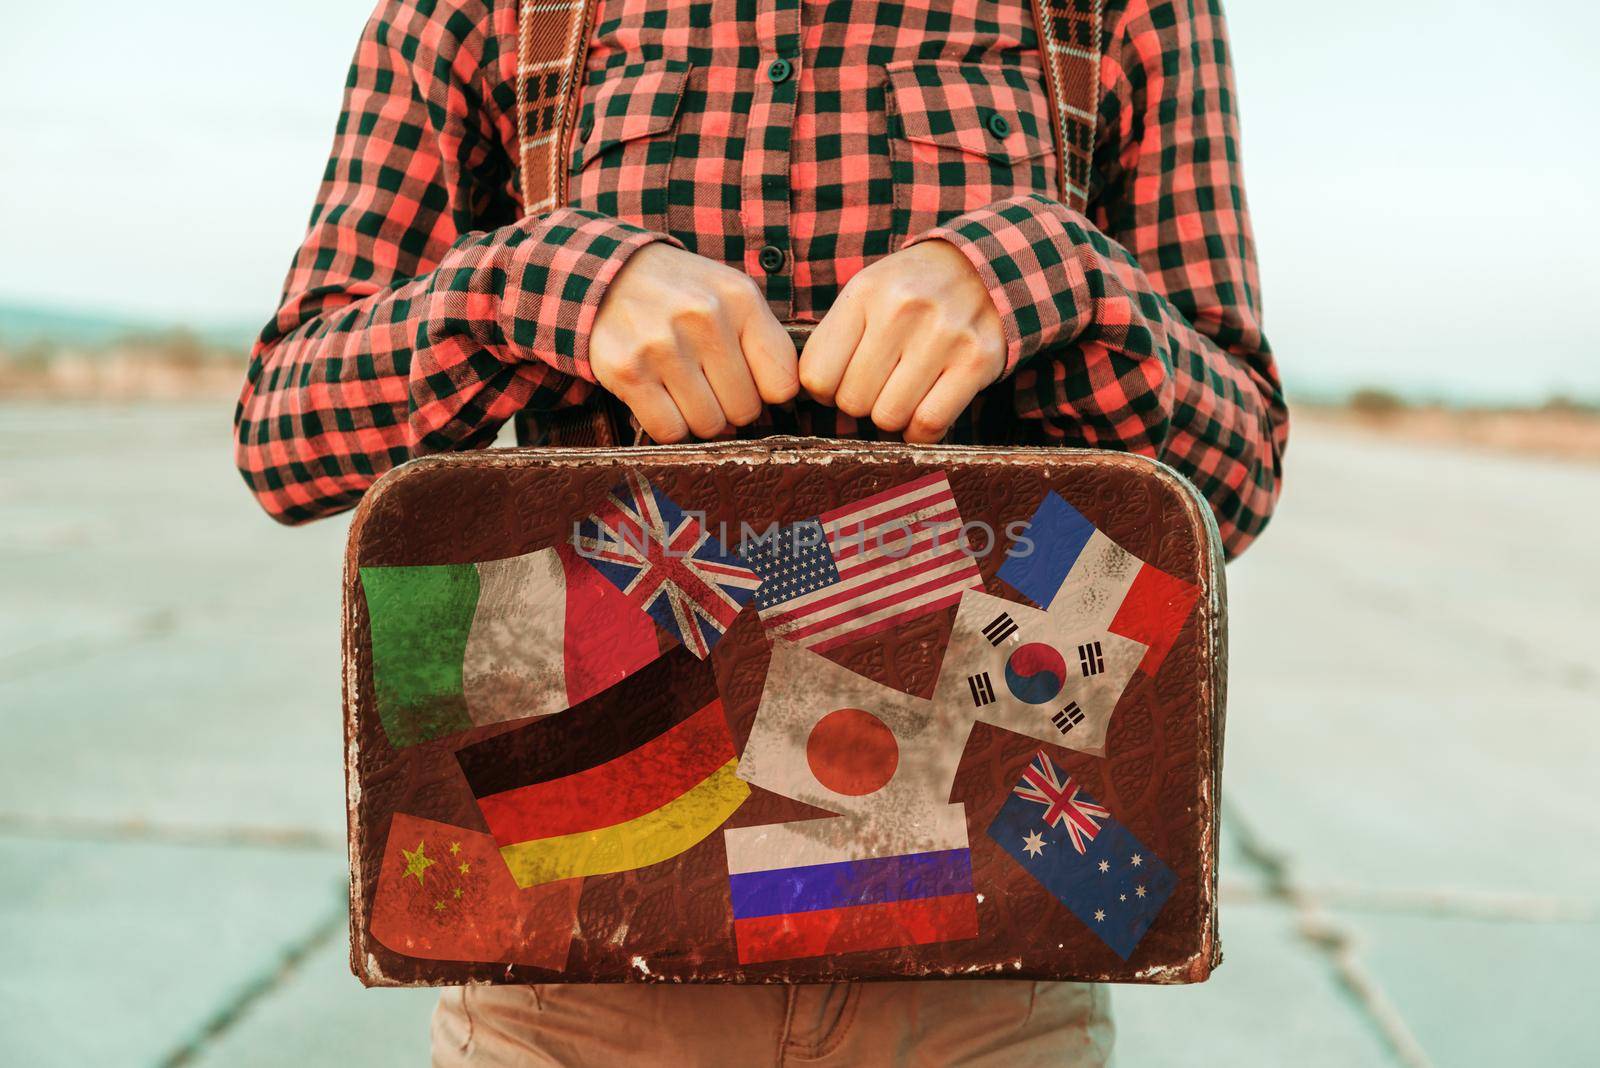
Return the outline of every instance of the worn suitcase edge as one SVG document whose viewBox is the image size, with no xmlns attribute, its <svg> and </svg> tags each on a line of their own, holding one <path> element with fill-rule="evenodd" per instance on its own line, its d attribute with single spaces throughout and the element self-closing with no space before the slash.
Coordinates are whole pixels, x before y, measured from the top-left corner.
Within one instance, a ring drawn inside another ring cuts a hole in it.
<svg viewBox="0 0 1600 1068">
<path fill-rule="evenodd" d="M 361 867 L 356 829 L 362 790 L 357 771 L 360 753 L 355 720 L 358 692 L 355 606 L 348 594 L 355 586 L 359 536 L 372 515 L 401 484 L 459 465 L 505 467 L 609 461 L 617 465 L 664 460 L 709 460 L 735 458 L 750 462 L 818 462 L 820 452 L 841 458 L 935 464 L 994 456 L 994 447 L 919 445 L 790 437 L 775 437 L 748 441 L 600 448 L 519 448 L 423 456 L 401 464 L 381 476 L 357 504 L 347 535 L 341 601 L 341 684 L 345 753 L 347 846 L 349 873 L 350 969 L 365 987 L 427 987 L 439 984 L 389 976 L 376 955 L 366 952 L 365 877 Z M 1120 982 L 1167 985 L 1204 982 L 1223 959 L 1218 927 L 1217 862 L 1220 846 L 1220 797 L 1226 713 L 1226 662 L 1227 648 L 1225 559 L 1215 516 L 1197 488 L 1168 464 L 1137 454 L 1068 447 L 1007 447 L 1008 459 L 1069 461 L 1089 458 L 1141 468 L 1158 477 L 1206 532 L 1205 544 L 1197 546 L 1196 573 L 1209 576 L 1204 633 L 1211 673 L 1203 682 L 1213 710 L 1209 722 L 1216 787 L 1203 786 L 1199 802 L 1209 829 L 1208 846 L 1201 859 L 1208 906 L 1198 947 L 1188 960 L 1150 968 Z M 949 978 L 1027 978 L 999 967 L 989 974 L 967 973 Z M 662 980 L 631 975 L 618 982 Z"/>
</svg>

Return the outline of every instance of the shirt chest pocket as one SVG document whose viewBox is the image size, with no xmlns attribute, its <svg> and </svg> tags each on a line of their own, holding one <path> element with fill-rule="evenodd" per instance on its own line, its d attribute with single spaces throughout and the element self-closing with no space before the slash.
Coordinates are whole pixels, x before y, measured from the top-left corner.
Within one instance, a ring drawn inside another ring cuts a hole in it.
<svg viewBox="0 0 1600 1068">
<path fill-rule="evenodd" d="M 1019 194 L 1038 193 L 1057 199 L 1056 148 L 1050 123 L 1048 96 L 1037 74 L 1016 68 L 946 62 L 905 61 L 887 65 L 888 128 L 895 200 L 893 226 L 897 239 L 912 238 L 964 212 Z"/>
<path fill-rule="evenodd" d="M 571 206 L 588 209 L 656 231 L 665 230 L 668 196 L 668 177 L 675 151 L 674 131 L 692 64 L 676 60 L 659 60 L 632 64 L 607 72 L 604 81 L 585 90 L 572 144 L 568 201 Z"/>
</svg>

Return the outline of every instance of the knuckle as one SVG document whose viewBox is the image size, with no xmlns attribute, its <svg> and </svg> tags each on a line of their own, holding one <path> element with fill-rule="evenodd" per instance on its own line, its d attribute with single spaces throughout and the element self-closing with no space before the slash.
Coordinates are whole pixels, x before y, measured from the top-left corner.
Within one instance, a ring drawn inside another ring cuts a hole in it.
<svg viewBox="0 0 1600 1068">
<path fill-rule="evenodd" d="M 948 365 L 960 370 L 976 374 L 989 374 L 998 371 L 1001 358 L 994 346 L 968 323 L 948 328 L 945 334 L 944 342 Z"/>
<path fill-rule="evenodd" d="M 910 419 L 906 429 L 908 434 L 919 439 L 936 439 L 944 435 L 946 427 L 940 420 L 919 412 Z"/>
<path fill-rule="evenodd" d="M 667 321 L 678 328 L 703 328 L 713 325 L 722 311 L 722 301 L 711 287 L 695 286 L 684 293 L 680 293 L 667 312 Z"/>
<path fill-rule="evenodd" d="M 699 331 L 709 329 L 714 325 L 720 311 L 720 303 L 714 295 L 708 293 L 698 294 L 683 296 L 669 312 L 669 319 L 675 327 Z"/>
<path fill-rule="evenodd" d="M 672 423 L 664 424 L 658 423 L 654 426 L 645 426 L 645 429 L 655 441 L 666 444 L 673 444 L 684 440 L 687 435 L 687 428 L 681 420 Z"/>
<path fill-rule="evenodd" d="M 783 372 L 774 373 L 769 380 L 762 385 L 763 398 L 767 403 L 778 404 L 786 403 L 795 397 L 801 385 L 801 381 L 795 372 L 791 369 Z"/>
<path fill-rule="evenodd" d="M 634 358 L 635 362 L 644 370 L 652 372 L 676 360 L 678 355 L 678 347 L 675 340 L 668 335 L 656 335 L 642 339 L 638 344 Z"/>
<path fill-rule="evenodd" d="M 648 362 L 654 363 L 670 359 L 677 353 L 677 342 L 671 333 L 658 325 L 640 335 L 635 344 L 635 348 L 640 358 Z"/>
<path fill-rule="evenodd" d="M 831 396 L 829 384 L 825 378 L 815 365 L 807 365 L 802 361 L 798 370 L 798 378 L 800 386 L 813 396 L 822 399 Z"/>
<path fill-rule="evenodd" d="M 735 426 L 748 426 L 752 424 L 759 418 L 762 409 L 759 403 L 748 403 L 735 406 L 725 414 L 729 423 Z"/>
<path fill-rule="evenodd" d="M 902 312 L 913 313 L 924 313 L 936 310 L 937 304 L 929 293 L 918 283 L 901 275 L 885 287 L 886 298 L 893 307 Z"/>
<path fill-rule="evenodd" d="M 753 279 L 738 271 L 730 269 L 720 276 L 718 288 L 722 296 L 729 301 L 742 306 L 754 306 L 762 301 L 761 291 Z"/>
<path fill-rule="evenodd" d="M 763 410 L 763 404 L 753 381 L 747 380 L 724 391 L 726 396 L 719 396 L 718 401 L 723 415 L 727 423 L 734 426 L 748 426 L 759 418 Z"/>
<path fill-rule="evenodd" d="M 996 377 L 1003 368 L 1004 361 L 1002 354 L 979 343 L 957 354 L 957 365 L 963 370 L 977 377 L 987 380 Z"/>
<path fill-rule="evenodd" d="M 909 416 L 902 406 L 890 405 L 881 403 L 874 407 L 872 414 L 872 421 L 880 429 L 892 432 L 899 431 L 905 428 L 909 421 Z"/>
<path fill-rule="evenodd" d="M 869 414 L 871 407 L 870 403 L 865 402 L 854 390 L 840 390 L 835 399 L 835 405 L 838 409 L 855 418 L 863 418 Z"/>
<path fill-rule="evenodd" d="M 946 343 L 949 349 L 959 357 L 965 358 L 980 355 L 981 343 L 978 333 L 970 325 L 947 325 L 945 331 Z"/>
<path fill-rule="evenodd" d="M 715 437 L 723 432 L 727 426 L 726 420 L 718 418 L 701 418 L 692 423 L 691 427 L 696 437 L 707 439 Z"/>
<path fill-rule="evenodd" d="M 608 370 L 610 378 L 623 387 L 636 387 L 646 384 L 651 378 L 650 361 L 645 351 L 635 350 L 620 357 L 608 361 Z"/>
</svg>

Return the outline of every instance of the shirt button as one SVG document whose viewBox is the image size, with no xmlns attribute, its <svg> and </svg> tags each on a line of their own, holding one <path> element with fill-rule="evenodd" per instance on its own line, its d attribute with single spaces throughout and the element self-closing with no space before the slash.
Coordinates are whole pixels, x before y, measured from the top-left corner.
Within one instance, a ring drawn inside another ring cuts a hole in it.
<svg viewBox="0 0 1600 1068">
<path fill-rule="evenodd" d="M 774 245 L 767 245 L 761 249 L 758 255 L 758 262 L 762 269 L 769 274 L 778 272 L 783 268 L 786 261 L 786 255 L 783 249 Z"/>
<path fill-rule="evenodd" d="M 793 72 L 793 66 L 787 59 L 779 58 L 772 61 L 767 69 L 767 76 L 772 83 L 778 84 L 787 80 Z"/>
<path fill-rule="evenodd" d="M 1011 131 L 1011 125 L 1004 115 L 998 112 L 993 112 L 989 117 L 986 124 L 989 131 L 996 137 L 1002 139 L 1006 138 Z"/>
</svg>

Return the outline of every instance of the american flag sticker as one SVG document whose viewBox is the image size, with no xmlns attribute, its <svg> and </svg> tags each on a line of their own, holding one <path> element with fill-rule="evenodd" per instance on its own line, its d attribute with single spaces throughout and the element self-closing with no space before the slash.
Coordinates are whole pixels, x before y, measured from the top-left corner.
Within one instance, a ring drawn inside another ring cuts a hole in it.
<svg viewBox="0 0 1600 1068">
<path fill-rule="evenodd" d="M 769 635 L 822 651 L 958 603 L 964 589 L 982 589 L 982 579 L 962 533 L 962 521 L 946 475 L 936 472 L 861 500 L 746 541 L 739 554 L 762 579 L 755 603 Z"/>
</svg>

